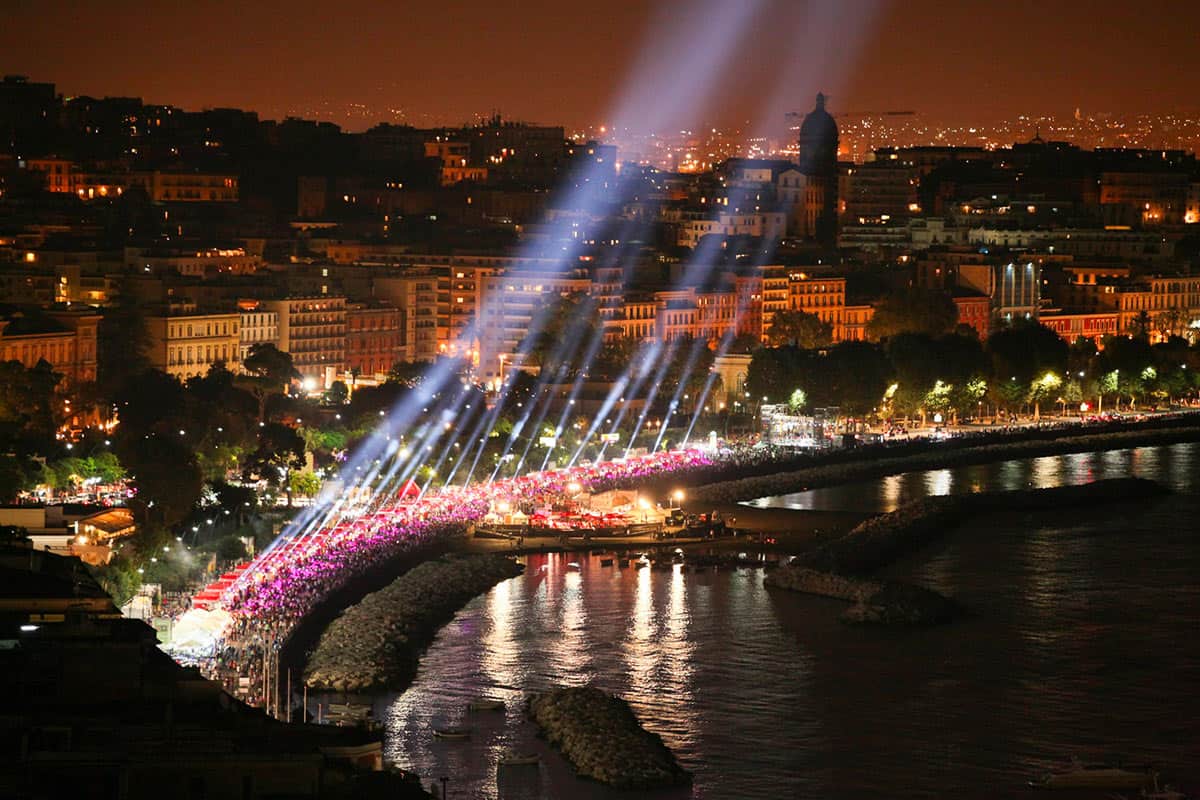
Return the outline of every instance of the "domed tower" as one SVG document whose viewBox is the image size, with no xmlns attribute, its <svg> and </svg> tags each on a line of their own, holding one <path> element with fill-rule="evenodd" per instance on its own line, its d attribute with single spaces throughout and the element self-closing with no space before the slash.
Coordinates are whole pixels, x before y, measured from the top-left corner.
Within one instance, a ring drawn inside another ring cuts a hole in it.
<svg viewBox="0 0 1200 800">
<path fill-rule="evenodd" d="M 798 158 L 800 171 L 809 176 L 837 176 L 838 128 L 834 119 L 825 109 L 826 96 L 822 93 L 818 93 L 814 110 L 805 116 L 800 129 L 798 143 Z"/>
<path fill-rule="evenodd" d="M 791 232 L 804 238 L 814 239 L 824 246 L 836 247 L 837 233 L 838 183 L 838 127 L 833 117 L 825 109 L 826 96 L 819 92 L 814 110 L 805 116 L 800 128 L 798 143 L 798 169 L 805 176 L 806 188 L 803 198 L 792 210 Z"/>
</svg>

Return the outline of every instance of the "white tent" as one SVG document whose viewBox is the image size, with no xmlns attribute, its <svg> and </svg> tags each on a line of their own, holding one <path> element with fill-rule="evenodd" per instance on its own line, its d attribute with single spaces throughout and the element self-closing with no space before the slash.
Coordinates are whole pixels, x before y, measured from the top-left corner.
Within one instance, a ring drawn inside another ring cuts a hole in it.
<svg viewBox="0 0 1200 800">
<path fill-rule="evenodd" d="M 193 608 L 185 612 L 176 622 L 173 629 L 169 650 L 197 652 L 210 650 L 231 622 L 231 615 L 221 609 L 205 609 Z"/>
</svg>

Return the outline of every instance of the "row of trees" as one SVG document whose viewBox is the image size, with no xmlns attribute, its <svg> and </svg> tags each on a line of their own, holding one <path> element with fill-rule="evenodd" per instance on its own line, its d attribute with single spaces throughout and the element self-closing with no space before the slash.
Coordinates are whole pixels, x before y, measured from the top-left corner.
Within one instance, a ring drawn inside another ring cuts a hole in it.
<svg viewBox="0 0 1200 800">
<path fill-rule="evenodd" d="M 819 350 L 787 346 L 755 351 L 746 384 L 754 400 L 787 401 L 797 389 L 802 390 L 808 407 L 840 407 L 843 413 L 861 418 L 872 414 L 911 416 L 978 416 L 986 405 L 1011 412 L 1028 411 L 1038 416 L 1044 406 L 1057 404 L 1061 412 L 1085 402 L 1102 408 L 1104 403 L 1169 403 L 1200 390 L 1200 352 L 1178 337 L 1153 346 L 1140 337 L 1109 337 L 1101 350 L 1084 338 L 1069 346 L 1055 332 L 1037 324 L 1021 324 L 995 331 L 984 343 L 966 333 L 903 333 L 892 335 L 884 343 L 846 342 Z"/>
<path fill-rule="evenodd" d="M 874 342 L 905 333 L 914 333 L 938 336 L 955 330 L 969 335 L 970 329 L 964 326 L 959 327 L 957 307 L 951 297 L 944 292 L 919 289 L 907 289 L 884 296 L 874 307 L 874 313 L 866 328 L 867 338 Z M 767 343 L 771 347 L 794 346 L 806 349 L 824 348 L 833 344 L 833 325 L 815 314 L 799 310 L 776 311 L 766 333 Z"/>
</svg>

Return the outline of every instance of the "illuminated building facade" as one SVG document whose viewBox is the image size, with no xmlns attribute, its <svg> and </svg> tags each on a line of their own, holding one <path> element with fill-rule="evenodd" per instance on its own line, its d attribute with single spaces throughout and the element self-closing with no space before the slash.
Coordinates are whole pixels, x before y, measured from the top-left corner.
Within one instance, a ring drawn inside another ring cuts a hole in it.
<svg viewBox="0 0 1200 800">
<path fill-rule="evenodd" d="M 339 296 L 309 296 L 264 301 L 263 307 L 277 314 L 279 341 L 279 349 L 291 354 L 295 368 L 303 378 L 313 378 L 321 388 L 327 388 L 345 368 L 346 314 L 346 298 Z"/>
<path fill-rule="evenodd" d="M 96 352 L 96 329 L 100 316 L 93 314 L 68 316 L 65 322 L 35 309 L 23 310 L 8 306 L 0 317 L 0 361 L 16 361 L 31 369 L 43 360 L 56 372 L 64 376 L 70 389 L 95 378 Z"/>
<path fill-rule="evenodd" d="M 1114 312 L 1080 312 L 1050 311 L 1039 314 L 1039 323 L 1054 331 L 1066 342 L 1072 343 L 1081 338 L 1089 339 L 1100 346 L 1104 337 L 1118 334 L 1119 330 L 1118 314 Z"/>
<path fill-rule="evenodd" d="M 246 360 L 252 347 L 257 344 L 270 344 L 278 347 L 278 314 L 274 311 L 267 310 L 260 300 L 240 301 L 238 305 L 241 314 L 240 325 L 240 353 L 242 363 Z"/>
<path fill-rule="evenodd" d="M 825 278 L 811 277 L 804 273 L 790 273 L 788 284 L 788 308 L 793 311 L 798 311 L 815 315 L 832 327 L 833 342 L 842 341 L 845 337 L 846 282 L 844 278 L 829 277 Z"/>
<path fill-rule="evenodd" d="M 155 316 L 148 316 L 146 322 L 150 345 L 148 355 L 151 365 L 183 381 L 191 377 L 206 375 L 213 364 L 223 363 L 230 372 L 241 371 L 240 338 L 241 314 L 237 312 L 205 313 L 192 309 L 182 308 Z"/>
<path fill-rule="evenodd" d="M 400 348 L 401 315 L 399 309 L 386 305 L 369 305 L 351 302 L 346 309 L 346 359 L 347 369 L 352 375 L 382 378 L 397 361 Z"/>
<path fill-rule="evenodd" d="M 482 278 L 478 333 L 479 339 L 479 359 L 477 371 L 482 380 L 490 382 L 502 379 L 502 373 L 515 366 L 528 367 L 514 362 L 518 357 L 518 347 L 531 330 L 539 309 L 554 295 L 587 294 L 591 289 L 591 280 L 584 269 L 539 272 L 528 268 L 509 273 L 490 275 Z"/>
<path fill-rule="evenodd" d="M 974 330 L 980 341 L 985 341 L 990 333 L 991 325 L 991 301 L 989 297 L 980 293 L 962 289 L 958 289 L 951 294 L 958 313 L 958 324 L 967 326 Z"/>
</svg>

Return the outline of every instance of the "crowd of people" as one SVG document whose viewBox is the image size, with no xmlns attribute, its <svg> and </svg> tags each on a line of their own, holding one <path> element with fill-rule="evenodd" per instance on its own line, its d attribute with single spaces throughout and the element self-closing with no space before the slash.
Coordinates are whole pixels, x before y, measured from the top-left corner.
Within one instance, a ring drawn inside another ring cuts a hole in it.
<svg viewBox="0 0 1200 800">
<path fill-rule="evenodd" d="M 400 491 L 356 515 L 332 513 L 323 522 L 284 533 L 273 545 L 258 556 L 222 594 L 219 605 L 232 619 L 221 640 L 200 663 L 209 674 L 231 684 L 249 676 L 256 685 L 261 677 L 261 664 L 286 641 L 296 624 L 324 600 L 355 577 L 437 541 L 457 535 L 501 503 L 551 504 L 560 497 L 580 492 L 597 493 L 672 474 L 682 475 L 713 466 L 717 457 L 700 449 L 659 453 L 525 475 L 498 481 L 443 488 L 414 498 Z"/>
</svg>

